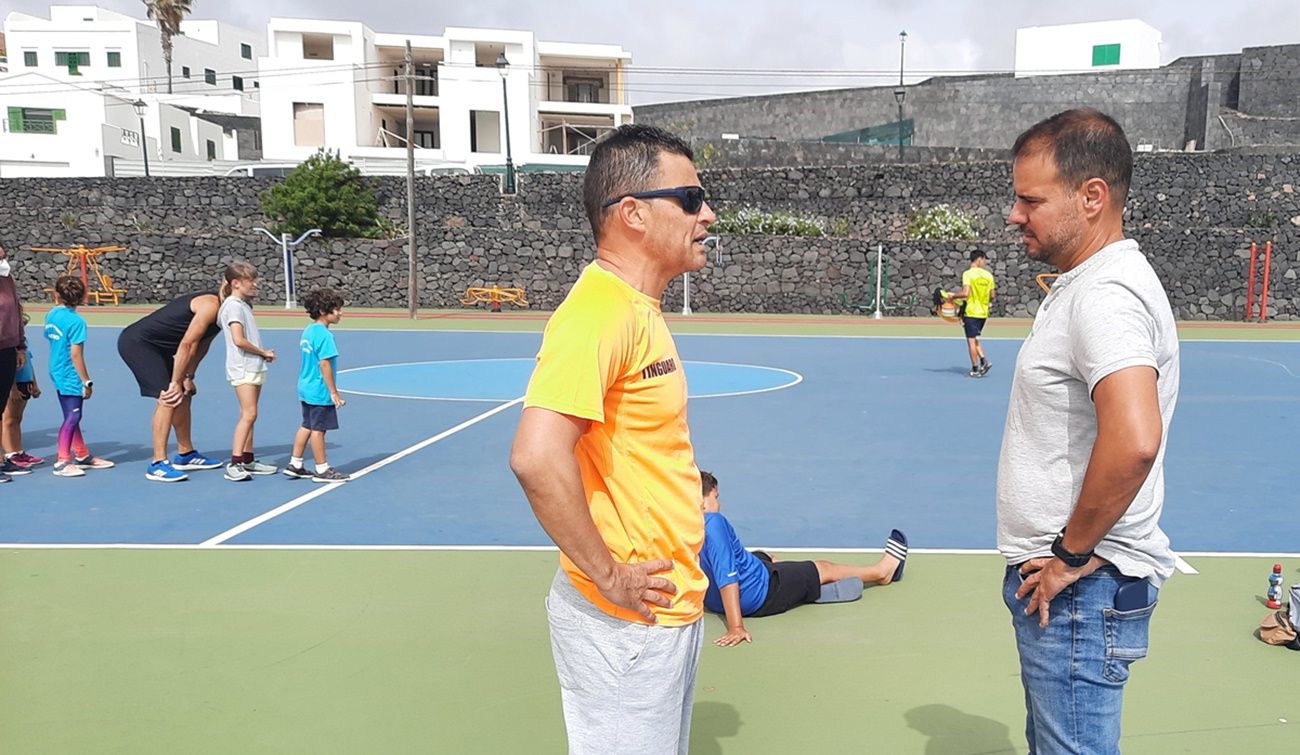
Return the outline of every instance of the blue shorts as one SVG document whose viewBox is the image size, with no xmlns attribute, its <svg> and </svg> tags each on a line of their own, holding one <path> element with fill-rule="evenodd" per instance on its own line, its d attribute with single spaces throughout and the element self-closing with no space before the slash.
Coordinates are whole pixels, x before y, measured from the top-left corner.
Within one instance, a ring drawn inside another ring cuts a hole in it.
<svg viewBox="0 0 1300 755">
<path fill-rule="evenodd" d="M 967 316 L 963 320 L 963 329 L 967 338 L 978 338 L 981 334 L 987 318 L 976 318 Z"/>
<path fill-rule="evenodd" d="M 301 402 L 303 416 L 302 427 L 309 430 L 318 431 L 335 430 L 339 429 L 337 409 L 333 404 L 327 405 L 315 405 Z"/>
</svg>

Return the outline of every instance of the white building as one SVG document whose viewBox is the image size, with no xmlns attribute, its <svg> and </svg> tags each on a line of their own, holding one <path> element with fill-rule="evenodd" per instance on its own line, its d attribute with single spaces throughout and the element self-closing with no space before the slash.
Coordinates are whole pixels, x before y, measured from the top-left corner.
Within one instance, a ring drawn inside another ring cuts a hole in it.
<svg viewBox="0 0 1300 755">
<path fill-rule="evenodd" d="M 27 176 L 112 176 L 114 161 L 143 162 L 140 122 L 132 98 L 116 91 L 52 78 L 39 73 L 12 74 L 0 84 L 0 112 L 4 127 L 0 137 L 0 178 Z M 145 148 L 157 173 L 168 173 L 165 164 L 172 161 L 193 163 L 237 159 L 237 132 L 205 119 L 184 108 L 164 102 L 147 107 L 145 117 Z"/>
<path fill-rule="evenodd" d="M 239 137 L 229 118 L 221 125 L 205 119 L 201 111 L 250 117 L 259 114 L 256 62 L 266 51 L 262 35 L 218 22 L 198 20 L 182 22 L 182 35 L 173 38 L 173 93 L 168 94 L 160 31 L 154 23 L 88 5 L 51 6 L 48 19 L 12 11 L 5 18 L 4 36 L 9 69 L 0 82 L 0 176 L 112 176 L 115 161 L 143 162 L 140 146 L 140 120 L 132 103 L 145 102 L 144 132 L 149 159 L 160 170 L 164 165 L 253 158 L 247 147 L 241 155 Z M 257 131 L 257 122 L 244 117 L 240 123 L 243 131 Z M 260 141 L 259 135 L 244 133 L 245 146 Z"/>
<path fill-rule="evenodd" d="M 531 32 L 448 27 L 441 36 L 377 33 L 357 22 L 273 18 L 268 25 L 269 56 L 260 60 L 263 149 L 266 160 L 302 160 L 324 146 L 359 164 L 404 158 L 406 125 L 403 62 L 406 41 L 411 43 L 417 79 L 414 83 L 414 139 L 418 161 L 502 165 L 506 156 L 505 121 L 509 119 L 509 150 L 516 165 L 583 166 L 597 136 L 633 119 L 624 88 L 624 73 L 631 56 L 619 46 L 538 42 Z M 509 63 L 504 78 L 495 63 L 503 53 Z"/>
<path fill-rule="evenodd" d="M 1160 31 L 1140 20 L 1122 20 L 1024 28 L 1016 29 L 1015 77 L 1116 70 L 1157 68 L 1161 65 L 1160 54 L 1162 36 Z"/>
</svg>

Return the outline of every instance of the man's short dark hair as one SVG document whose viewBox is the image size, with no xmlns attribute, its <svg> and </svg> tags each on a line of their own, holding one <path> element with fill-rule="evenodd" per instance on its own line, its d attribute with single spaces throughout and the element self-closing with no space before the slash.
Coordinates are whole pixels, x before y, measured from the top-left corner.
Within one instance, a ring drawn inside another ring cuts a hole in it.
<svg viewBox="0 0 1300 755">
<path fill-rule="evenodd" d="M 312 289 L 303 297 L 300 302 L 312 320 L 316 320 L 326 314 L 342 308 L 344 301 L 343 297 L 332 289 L 326 288 Z"/>
<path fill-rule="evenodd" d="M 987 259 L 988 257 L 984 251 L 980 250 L 975 250 L 970 252 L 969 256 L 969 260 L 973 262 L 980 259 Z"/>
<path fill-rule="evenodd" d="M 707 471 L 700 470 L 702 490 L 702 496 L 706 497 L 711 493 L 718 488 L 718 481 L 714 475 Z"/>
<path fill-rule="evenodd" d="M 86 293 L 86 284 L 77 276 L 71 276 L 65 275 L 58 278 L 55 283 L 54 290 L 63 305 L 71 307 L 79 306 L 84 300 Z"/>
<path fill-rule="evenodd" d="M 1074 191 L 1089 179 L 1099 178 L 1107 182 L 1113 202 L 1124 206 L 1131 183 L 1133 164 L 1132 150 L 1122 127 L 1111 117 L 1095 109 L 1082 108 L 1064 111 L 1037 123 L 1018 137 L 1013 148 L 1014 158 L 1042 152 L 1052 156 L 1061 181 L 1069 190 Z"/>
<path fill-rule="evenodd" d="M 597 144 L 586 168 L 583 185 L 583 202 L 595 239 L 600 240 L 605 210 L 604 203 L 622 195 L 658 188 L 654 185 L 659 173 L 659 157 L 661 153 L 677 154 L 693 161 L 693 153 L 689 145 L 677 136 L 654 126 L 630 124 L 617 128 Z"/>
</svg>

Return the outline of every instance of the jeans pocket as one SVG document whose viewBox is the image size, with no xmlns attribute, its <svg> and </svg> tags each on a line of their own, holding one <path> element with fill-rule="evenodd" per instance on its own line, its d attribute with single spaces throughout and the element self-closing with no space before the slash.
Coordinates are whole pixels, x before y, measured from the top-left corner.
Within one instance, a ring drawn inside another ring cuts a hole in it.
<svg viewBox="0 0 1300 755">
<path fill-rule="evenodd" d="M 1129 676 L 1129 665 L 1133 662 L 1145 658 L 1148 650 L 1150 618 L 1157 604 L 1131 611 L 1120 611 L 1113 608 L 1103 608 L 1106 649 L 1106 658 L 1104 668 L 1104 677 L 1109 681 L 1117 683 L 1125 683 Z"/>
</svg>

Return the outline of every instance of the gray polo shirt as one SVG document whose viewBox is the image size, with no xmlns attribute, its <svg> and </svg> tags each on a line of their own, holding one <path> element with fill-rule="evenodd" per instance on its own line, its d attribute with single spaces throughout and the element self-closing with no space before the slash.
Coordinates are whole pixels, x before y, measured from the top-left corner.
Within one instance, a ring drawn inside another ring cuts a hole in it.
<svg viewBox="0 0 1300 755">
<path fill-rule="evenodd" d="M 245 300 L 233 295 L 226 298 L 219 309 L 218 320 L 224 334 L 226 345 L 226 379 L 231 381 L 244 379 L 246 374 L 261 372 L 267 369 L 265 360 L 259 355 L 242 350 L 235 345 L 233 334 L 229 326 L 234 322 L 240 323 L 246 340 L 261 348 L 260 336 L 251 307 Z"/>
<path fill-rule="evenodd" d="M 1095 549 L 1126 575 L 1149 578 L 1158 586 L 1173 573 L 1175 558 L 1159 522 L 1164 499 L 1163 461 L 1179 383 L 1179 345 L 1173 316 L 1165 289 L 1135 241 L 1126 239 L 1106 246 L 1076 268 L 1059 276 L 1043 301 L 1017 358 L 999 462 L 997 492 L 998 547 L 1010 565 L 1050 553 L 1050 545 L 1074 510 L 1098 430 L 1092 391 L 1105 376 L 1129 367 L 1147 365 L 1158 370 L 1157 391 L 1164 433 L 1154 466 L 1126 513 Z"/>
</svg>

